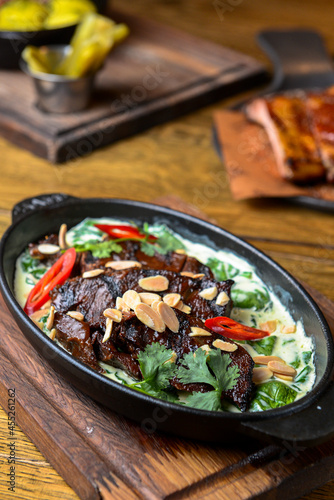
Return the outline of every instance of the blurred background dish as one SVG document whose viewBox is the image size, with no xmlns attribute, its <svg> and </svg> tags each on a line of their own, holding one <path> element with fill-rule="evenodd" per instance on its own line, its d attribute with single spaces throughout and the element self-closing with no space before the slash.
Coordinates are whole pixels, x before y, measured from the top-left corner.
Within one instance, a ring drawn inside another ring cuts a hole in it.
<svg viewBox="0 0 334 500">
<path fill-rule="evenodd" d="M 10 29 L 0 29 L 0 69 L 17 69 L 19 66 L 19 60 L 22 52 L 27 45 L 41 46 L 52 44 L 68 44 L 74 32 L 77 22 L 74 21 L 77 15 L 63 11 L 62 16 L 59 11 L 54 8 L 46 18 L 45 11 L 43 8 L 40 10 L 33 10 L 34 18 L 34 26 L 41 26 L 42 29 L 31 30 L 31 24 L 29 24 L 29 19 L 25 15 L 24 25 L 30 28 L 25 31 L 20 29 L 20 21 L 18 21 L 18 26 L 17 30 L 12 29 L 15 26 L 15 15 L 6 15 L 4 22 L 1 17 L 1 8 L 0 11 L 0 28 L 8 26 Z M 91 0 L 96 7 L 97 11 L 103 13 L 107 5 L 107 0 Z M 56 5 L 58 9 L 63 8 L 71 0 L 60 0 Z M 9 3 L 5 3 L 2 9 L 6 8 Z M 88 11 L 84 9 L 82 15 Z M 78 2 L 78 0 L 73 1 Z"/>
</svg>

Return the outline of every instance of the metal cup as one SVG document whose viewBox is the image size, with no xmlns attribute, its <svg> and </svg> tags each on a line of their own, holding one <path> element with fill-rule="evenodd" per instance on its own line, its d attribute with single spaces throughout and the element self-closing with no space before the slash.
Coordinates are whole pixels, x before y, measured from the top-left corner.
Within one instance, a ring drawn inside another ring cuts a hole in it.
<svg viewBox="0 0 334 500">
<path fill-rule="evenodd" d="M 28 65 L 22 58 L 20 61 L 20 68 L 33 79 L 38 99 L 37 103 L 38 107 L 44 111 L 51 113 L 71 113 L 80 111 L 86 108 L 89 102 L 96 73 L 80 78 L 71 78 L 54 74 L 42 73 L 34 73 L 30 72 Z M 55 60 L 60 60 L 70 50 L 70 46 L 66 45 L 53 45 L 50 49 Z"/>
</svg>

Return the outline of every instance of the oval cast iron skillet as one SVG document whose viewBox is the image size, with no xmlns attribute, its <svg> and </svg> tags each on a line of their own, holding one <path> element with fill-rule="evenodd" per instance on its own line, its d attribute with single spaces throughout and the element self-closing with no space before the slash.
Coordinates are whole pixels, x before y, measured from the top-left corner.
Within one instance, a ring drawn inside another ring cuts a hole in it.
<svg viewBox="0 0 334 500">
<path fill-rule="evenodd" d="M 209 223 L 170 209 L 133 201 L 110 199 L 81 199 L 59 194 L 51 194 L 25 200 L 14 207 L 12 225 L 5 233 L 0 244 L 0 289 L 16 322 L 29 341 L 43 357 L 47 359 L 54 369 L 75 386 L 109 408 L 146 426 L 153 422 L 157 429 L 188 438 L 224 442 L 241 439 L 243 434 L 271 441 L 283 440 L 299 442 L 305 445 L 317 444 L 334 435 L 334 419 L 331 414 L 334 404 L 334 386 L 332 381 L 333 363 L 333 340 L 328 326 L 320 310 L 305 290 L 283 269 L 260 251 L 228 232 Z M 163 221 L 183 236 L 193 238 L 199 242 L 210 243 L 212 247 L 230 250 L 254 265 L 260 277 L 289 309 L 295 321 L 302 318 L 306 332 L 313 337 L 316 347 L 316 380 L 314 388 L 307 396 L 285 407 L 264 412 L 246 413 L 208 412 L 161 401 L 123 386 L 99 374 L 73 357 L 52 341 L 27 317 L 16 301 L 13 292 L 13 281 L 16 259 L 29 243 L 53 231 L 57 232 L 62 222 L 71 227 L 86 217 L 97 217 L 108 216 L 143 222 Z"/>
</svg>

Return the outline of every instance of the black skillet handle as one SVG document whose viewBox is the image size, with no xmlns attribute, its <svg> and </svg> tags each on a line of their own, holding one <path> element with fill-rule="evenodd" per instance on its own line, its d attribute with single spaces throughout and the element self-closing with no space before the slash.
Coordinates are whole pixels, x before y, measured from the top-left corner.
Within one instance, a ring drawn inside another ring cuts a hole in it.
<svg viewBox="0 0 334 500">
<path fill-rule="evenodd" d="M 315 446 L 329 439 L 334 436 L 334 416 L 333 412 L 334 404 L 334 382 L 332 381 L 324 393 L 309 407 L 299 412 L 295 413 L 283 418 L 260 420 L 243 424 L 248 435 L 252 435 L 258 438 L 264 438 L 268 441 L 277 442 L 286 442 L 297 443 L 303 446 Z"/>
<path fill-rule="evenodd" d="M 50 194 L 45 194 L 25 199 L 15 205 L 12 211 L 12 222 L 15 223 L 18 219 L 27 214 L 36 210 L 43 208 L 60 204 L 71 199 L 76 199 L 75 197 L 61 193 L 54 193 Z"/>
<path fill-rule="evenodd" d="M 267 30 L 259 33 L 258 38 L 259 44 L 271 60 L 274 66 L 274 77 L 271 86 L 267 90 L 271 91 L 295 89 L 318 88 L 324 88 L 334 84 L 334 71 L 331 59 L 326 49 L 322 37 L 316 32 L 311 30 L 297 29 L 292 30 Z"/>
</svg>

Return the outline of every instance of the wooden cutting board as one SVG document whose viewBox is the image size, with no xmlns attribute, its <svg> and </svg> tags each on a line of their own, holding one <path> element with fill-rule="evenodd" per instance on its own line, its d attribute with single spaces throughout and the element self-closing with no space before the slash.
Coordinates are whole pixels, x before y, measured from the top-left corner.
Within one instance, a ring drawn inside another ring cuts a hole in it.
<svg viewBox="0 0 334 500">
<path fill-rule="evenodd" d="M 97 78 L 94 95 L 88 109 L 79 113 L 64 115 L 49 114 L 38 110 L 32 79 L 19 71 L 0 71 L 0 134 L 16 144 L 54 163 L 73 160 L 98 148 L 130 135 L 138 133 L 152 126 L 172 119 L 260 82 L 265 73 L 263 67 L 252 58 L 221 46 L 148 20 L 118 12 L 110 12 L 110 16 L 117 21 L 127 23 L 131 31 L 129 38 L 112 53 Z"/>
<path fill-rule="evenodd" d="M 277 498 L 294 499 L 334 478 L 334 440 L 314 448 L 291 447 L 288 443 L 281 447 L 262 444 L 245 437 L 243 441 L 232 447 L 190 441 L 147 431 L 139 425 L 113 413 L 78 391 L 54 372 L 44 360 L 31 346 L 17 327 L 2 299 L 0 299 L 0 405 L 8 409 L 8 390 L 15 388 L 16 406 L 16 422 L 37 446 L 46 458 L 76 492 L 81 499 L 90 500 L 174 499 L 191 498 L 229 500 L 233 498 L 248 500 L 255 498 L 268 499 Z M 311 287 L 306 286 L 321 307 L 334 332 L 334 304 Z M 174 198 L 166 198 L 159 203 L 164 204 L 204 218 L 198 210 Z"/>
</svg>

